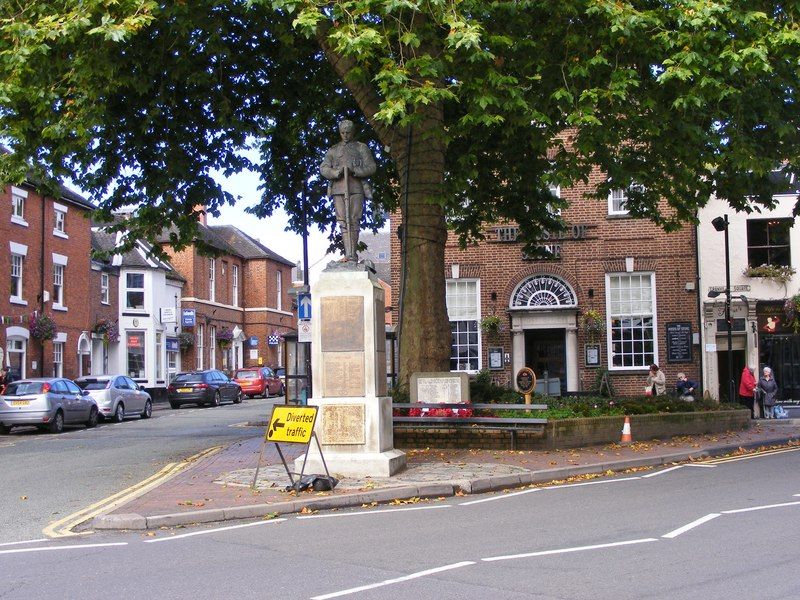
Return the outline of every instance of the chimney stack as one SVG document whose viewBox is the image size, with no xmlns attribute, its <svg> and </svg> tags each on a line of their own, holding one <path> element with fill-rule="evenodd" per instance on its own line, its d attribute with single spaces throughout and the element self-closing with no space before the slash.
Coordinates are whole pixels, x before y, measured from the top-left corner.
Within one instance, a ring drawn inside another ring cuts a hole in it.
<svg viewBox="0 0 800 600">
<path fill-rule="evenodd" d="M 199 223 L 205 226 L 207 225 L 207 221 L 206 208 L 204 205 L 195 205 L 193 208 L 193 212 L 196 213 L 197 217 Z"/>
</svg>

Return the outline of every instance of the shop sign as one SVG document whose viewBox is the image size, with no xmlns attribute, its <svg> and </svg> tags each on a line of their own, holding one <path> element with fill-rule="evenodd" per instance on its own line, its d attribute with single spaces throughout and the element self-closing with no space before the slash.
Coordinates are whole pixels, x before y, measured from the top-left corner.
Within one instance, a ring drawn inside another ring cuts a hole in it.
<svg viewBox="0 0 800 600">
<path fill-rule="evenodd" d="M 691 323 L 687 322 L 674 322 L 666 324 L 667 363 L 673 363 L 692 362 L 692 330 Z"/>
<path fill-rule="evenodd" d="M 795 333 L 789 325 L 783 307 L 783 302 L 758 302 L 756 311 L 757 315 L 757 325 L 759 333 L 770 335 L 771 334 L 790 334 Z"/>
<path fill-rule="evenodd" d="M 179 340 L 176 338 L 166 338 L 166 350 L 169 352 L 179 352 Z"/>
</svg>

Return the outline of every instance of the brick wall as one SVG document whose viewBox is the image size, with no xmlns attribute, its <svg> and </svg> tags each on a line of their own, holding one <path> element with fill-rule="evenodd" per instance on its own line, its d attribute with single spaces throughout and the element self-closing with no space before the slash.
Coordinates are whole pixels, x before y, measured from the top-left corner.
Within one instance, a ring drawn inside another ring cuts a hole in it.
<svg viewBox="0 0 800 600">
<path fill-rule="evenodd" d="M 23 299 L 28 305 L 11 303 L 8 295 L 0 296 L 0 311 L 5 318 L 6 324 L 1 333 L 3 347 L 7 348 L 6 329 L 11 324 L 27 328 L 29 315 L 34 311 L 43 311 L 54 318 L 59 332 L 67 335 L 63 354 L 64 376 L 76 376 L 78 372 L 77 343 L 81 333 L 90 329 L 93 310 L 87 299 L 91 282 L 90 253 L 91 249 L 89 211 L 66 200 L 43 197 L 32 186 L 25 185 L 19 187 L 28 193 L 25 200 L 24 223 L 12 221 L 11 185 L 0 189 L 0 234 L 6 240 L 4 252 L 0 252 L 0 267 L 8 282 L 11 270 L 11 258 L 10 241 L 27 246 L 23 269 Z M 42 343 L 32 338 L 27 341 L 26 376 L 52 375 L 53 366 L 53 342 Z M 63 305 L 67 310 L 53 310 L 54 253 L 66 257 L 63 286 Z M 56 203 L 66 209 L 65 237 L 54 234 Z M 51 295 L 50 301 L 43 302 L 43 290 Z M 34 371 L 31 367 L 35 360 L 37 367 Z"/>
<path fill-rule="evenodd" d="M 462 250 L 453 234 L 448 239 L 445 256 L 445 274 L 449 279 L 453 263 L 460 266 L 460 278 L 480 278 L 480 316 L 495 314 L 502 318 L 503 328 L 496 338 L 490 339 L 484 333 L 482 341 L 482 364 L 485 369 L 488 364 L 487 350 L 489 346 L 502 346 L 507 354 L 512 352 L 509 306 L 517 286 L 528 277 L 537 274 L 554 275 L 564 280 L 576 294 L 578 312 L 593 309 L 606 316 L 606 273 L 625 272 L 625 257 L 634 258 L 634 272 L 654 272 L 656 284 L 656 339 L 660 366 L 665 370 L 668 387 L 674 385 L 676 372 L 685 371 L 691 379 L 700 380 L 699 346 L 693 346 L 693 361 L 668 365 L 665 330 L 667 322 L 690 322 L 693 333 L 699 333 L 696 291 L 686 292 L 686 284 L 696 282 L 694 229 L 689 227 L 668 234 L 649 221 L 608 215 L 608 201 L 585 198 L 601 180 L 602 174 L 595 170 L 587 184 L 561 190 L 561 196 L 569 201 L 569 207 L 561 210 L 565 222 L 586 227 L 584 239 L 566 239 L 557 243 L 560 247 L 560 258 L 556 260 L 525 260 L 521 243 L 500 242 L 492 224 L 485 228 L 486 240 Z M 647 368 L 612 372 L 611 381 L 619 394 L 640 394 L 645 383 Z M 402 221 L 399 212 L 394 212 L 390 221 L 392 264 L 392 306 L 396 308 L 400 289 L 400 242 L 395 232 Z M 578 328 L 578 368 L 579 390 L 592 389 L 597 373 L 597 368 L 585 366 L 584 346 L 588 341 L 586 333 Z M 512 367 L 506 364 L 502 370 L 492 372 L 496 382 L 503 384 L 513 381 Z M 601 340 L 601 365 L 607 365 L 608 349 L 604 333 Z M 666 213 L 669 209 L 665 202 L 661 209 Z M 397 323 L 397 308 L 392 315 Z"/>
</svg>

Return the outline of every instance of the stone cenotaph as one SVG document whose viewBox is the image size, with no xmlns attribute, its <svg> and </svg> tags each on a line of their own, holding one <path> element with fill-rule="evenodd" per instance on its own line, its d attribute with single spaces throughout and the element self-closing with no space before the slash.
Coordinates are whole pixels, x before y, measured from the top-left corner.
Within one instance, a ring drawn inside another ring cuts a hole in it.
<svg viewBox="0 0 800 600">
<path fill-rule="evenodd" d="M 315 428 L 329 472 L 347 477 L 388 477 L 403 469 L 406 463 L 406 454 L 394 448 L 391 398 L 387 396 L 386 367 L 386 342 L 384 318 L 384 292 L 373 273 L 365 265 L 347 262 L 331 264 L 320 276 L 316 285 L 312 287 L 312 368 L 313 396 L 307 403 L 320 407 Z M 306 473 L 325 472 L 316 445 L 309 445 Z M 303 455 L 295 463 L 298 473 L 302 467 Z"/>
<path fill-rule="evenodd" d="M 374 173 L 376 166 L 368 145 L 353 140 L 353 122 L 344 120 L 339 123 L 341 141 L 327 151 L 320 168 L 320 174 L 329 181 L 328 194 L 333 203 L 345 250 L 345 262 L 330 263 L 311 290 L 312 300 L 311 352 L 313 396 L 307 402 L 319 407 L 315 429 L 329 472 L 347 477 L 375 476 L 388 477 L 403 469 L 406 463 L 405 453 L 394 449 L 391 398 L 387 397 L 386 365 L 385 304 L 384 292 L 371 268 L 359 262 L 356 252 L 364 200 L 372 197 L 367 178 Z M 322 460 L 316 445 L 309 445 L 306 473 L 324 472 Z M 295 461 L 297 472 L 301 470 L 304 456 Z"/>
</svg>

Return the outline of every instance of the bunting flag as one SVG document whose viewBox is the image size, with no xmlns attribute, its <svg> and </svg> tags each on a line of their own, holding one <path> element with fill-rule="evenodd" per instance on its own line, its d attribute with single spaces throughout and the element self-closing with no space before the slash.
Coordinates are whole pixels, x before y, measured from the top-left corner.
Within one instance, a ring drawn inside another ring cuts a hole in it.
<svg viewBox="0 0 800 600">
<path fill-rule="evenodd" d="M 268 345 L 275 346 L 275 345 L 279 345 L 280 338 L 279 334 L 278 334 L 274 332 L 268 336 Z"/>
</svg>

